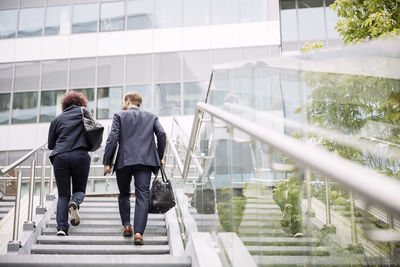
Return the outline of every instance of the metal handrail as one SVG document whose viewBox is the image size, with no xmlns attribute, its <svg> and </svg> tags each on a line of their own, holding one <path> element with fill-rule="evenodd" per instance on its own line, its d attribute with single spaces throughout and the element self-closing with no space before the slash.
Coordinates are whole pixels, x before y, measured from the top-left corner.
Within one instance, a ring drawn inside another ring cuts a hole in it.
<svg viewBox="0 0 400 267">
<path fill-rule="evenodd" d="M 41 149 L 43 149 L 47 144 L 47 142 L 41 145 L 29 152 L 25 155 L 20 158 L 13 163 L 6 167 L 1 170 L 0 171 L 0 176 L 4 176 L 5 175 L 10 171 L 14 169 L 18 166 L 20 165 L 30 158 L 30 157 Z"/>
<path fill-rule="evenodd" d="M 331 178 L 334 181 L 342 185 L 368 199 L 374 201 L 395 214 L 400 215 L 400 193 L 400 183 L 375 171 L 362 166 L 348 160 L 344 159 L 333 153 L 312 145 L 303 143 L 292 137 L 283 135 L 246 119 L 205 103 L 199 102 L 196 105 L 196 112 L 194 118 L 193 125 L 197 130 L 192 128 L 192 132 L 186 157 L 183 174 L 183 179 L 186 179 L 191 158 L 191 154 L 197 137 L 197 133 L 200 122 L 200 113 L 207 113 L 225 122 L 230 127 L 234 127 L 267 145 L 287 155 L 296 161 Z"/>
</svg>

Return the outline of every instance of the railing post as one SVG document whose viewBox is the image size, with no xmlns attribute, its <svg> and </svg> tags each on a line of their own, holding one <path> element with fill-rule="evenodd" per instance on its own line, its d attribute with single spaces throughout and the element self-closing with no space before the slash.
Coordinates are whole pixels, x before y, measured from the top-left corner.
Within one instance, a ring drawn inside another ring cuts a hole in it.
<svg viewBox="0 0 400 267">
<path fill-rule="evenodd" d="M 183 177 L 183 182 L 185 182 L 188 175 L 192 153 L 194 148 L 199 129 L 200 123 L 200 116 L 202 112 L 198 109 L 196 109 L 193 122 L 191 134 L 188 146 L 185 160 L 184 165 L 182 179 Z"/>
<path fill-rule="evenodd" d="M 362 253 L 364 250 L 363 245 L 358 243 L 357 228 L 356 224 L 355 211 L 354 195 L 351 189 L 349 192 L 350 210 L 351 219 L 350 217 L 351 222 L 351 244 L 349 244 L 348 249 L 355 253 Z"/>
<path fill-rule="evenodd" d="M 42 150 L 42 160 L 41 177 L 40 196 L 39 206 L 36 209 L 36 214 L 44 214 L 46 210 L 45 208 L 44 201 L 45 182 L 45 178 L 46 162 L 46 150 L 45 145 Z"/>
<path fill-rule="evenodd" d="M 311 197 L 311 178 L 310 169 L 307 167 L 306 167 L 304 175 L 305 175 L 306 185 L 307 203 L 307 209 L 306 214 L 311 217 L 315 217 L 315 212 L 312 208 Z"/>
<path fill-rule="evenodd" d="M 330 196 L 330 188 L 329 181 L 325 176 L 325 198 L 326 204 L 325 202 L 326 214 L 326 223 L 322 229 L 324 232 L 331 233 L 335 233 L 336 231 L 336 227 L 331 222 L 331 215 Z"/>
<path fill-rule="evenodd" d="M 15 201 L 14 214 L 13 235 L 13 240 L 8 243 L 8 251 L 11 252 L 19 251 L 20 247 L 21 247 L 21 243 L 18 239 L 19 229 L 20 207 L 21 188 L 22 172 L 21 165 L 20 167 L 19 165 L 19 171 L 17 177 L 17 188 Z"/>
<path fill-rule="evenodd" d="M 33 206 L 34 198 L 35 178 L 35 168 L 36 154 L 32 157 L 30 174 L 29 193 L 28 209 L 27 220 L 24 224 L 23 227 L 24 230 L 33 230 L 35 227 L 35 222 L 33 222 Z"/>
<path fill-rule="evenodd" d="M 53 167 L 51 164 L 50 168 L 49 185 L 49 192 L 47 196 L 46 195 L 46 200 L 54 200 L 55 198 L 55 196 L 53 192 L 53 184 L 54 182 L 53 177 L 54 177 L 53 173 L 54 169 L 53 171 Z"/>
</svg>

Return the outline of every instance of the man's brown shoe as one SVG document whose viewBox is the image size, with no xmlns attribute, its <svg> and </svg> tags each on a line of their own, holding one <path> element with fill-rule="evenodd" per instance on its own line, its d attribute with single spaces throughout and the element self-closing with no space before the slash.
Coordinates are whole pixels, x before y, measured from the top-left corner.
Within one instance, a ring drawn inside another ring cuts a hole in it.
<svg viewBox="0 0 400 267">
<path fill-rule="evenodd" d="M 131 226 L 127 225 L 129 226 L 126 226 L 124 227 L 123 236 L 127 237 L 132 236 L 133 236 L 133 232 Z"/>
<path fill-rule="evenodd" d="M 142 235 L 140 233 L 136 233 L 134 236 L 134 244 L 137 245 L 143 245 L 144 243 Z"/>
</svg>

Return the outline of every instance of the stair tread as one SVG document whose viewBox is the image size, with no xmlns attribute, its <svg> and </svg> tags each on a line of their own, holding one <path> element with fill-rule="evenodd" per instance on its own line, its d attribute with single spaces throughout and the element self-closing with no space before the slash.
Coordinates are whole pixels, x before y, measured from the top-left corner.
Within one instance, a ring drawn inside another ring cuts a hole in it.
<svg viewBox="0 0 400 267">
<path fill-rule="evenodd" d="M 277 246 L 287 244 L 293 245 L 297 244 L 299 245 L 304 244 L 311 245 L 319 245 L 321 241 L 317 238 L 306 238 L 308 237 L 303 238 L 283 237 L 248 237 L 242 236 L 241 239 L 245 244 L 267 244 L 271 244 Z"/>
<path fill-rule="evenodd" d="M 191 261 L 189 257 L 180 257 L 168 255 L 153 255 L 150 257 L 147 255 L 96 255 L 96 257 L 89 257 L 86 255 L 67 255 L 47 255 L 44 258 L 43 255 L 27 254 L 21 254 L 16 257 L 13 255 L 3 255 L 0 259 L 0 266 L 22 266 L 27 263 L 29 263 L 34 266 L 43 266 L 48 265 L 69 267 L 76 266 L 87 266 L 91 265 L 96 266 L 111 266 L 115 267 L 124 266 L 146 267 L 155 266 L 164 267 L 162 266 L 187 267 L 191 266 Z"/>
<path fill-rule="evenodd" d="M 47 245 L 39 244 L 35 244 L 31 246 L 31 252 L 34 254 L 103 254 L 101 255 L 108 254 L 164 254 L 169 253 L 169 245 L 145 245 L 141 246 L 125 245 L 115 245 L 111 246 L 103 245 L 77 245 L 53 244 Z"/>
<path fill-rule="evenodd" d="M 284 254 L 297 255 L 301 254 L 304 255 L 318 255 L 320 256 L 325 255 L 329 255 L 330 253 L 330 248 L 321 246 L 317 247 L 309 246 L 246 246 L 246 247 L 251 254 L 272 254 L 270 255 L 278 254 L 280 255 Z"/>
<path fill-rule="evenodd" d="M 282 256 L 269 256 L 253 255 L 253 259 L 254 259 L 258 266 L 318 266 L 322 266 L 329 265 L 333 266 L 346 265 L 358 265 L 364 262 L 365 259 L 361 257 L 347 257 L 317 256 L 286 256 L 288 255 Z"/>
<path fill-rule="evenodd" d="M 111 236 L 118 235 L 122 235 L 123 230 L 122 226 L 118 227 L 106 227 L 92 228 L 88 228 L 70 227 L 68 233 L 70 235 L 76 235 L 74 236 L 81 235 L 85 236 L 94 235 Z M 168 233 L 167 232 L 166 228 L 154 227 L 156 228 L 146 227 L 146 229 L 144 233 L 144 235 L 165 235 Z M 46 235 L 55 235 L 57 231 L 55 227 L 50 227 L 52 228 L 43 228 L 43 234 Z"/>
<path fill-rule="evenodd" d="M 108 220 L 85 220 L 81 219 L 81 223 L 80 221 L 79 227 L 108 227 L 106 226 L 112 227 L 117 226 L 122 227 L 121 221 L 119 220 L 112 221 Z M 161 227 L 166 227 L 166 225 L 165 221 L 148 220 L 147 225 L 147 227 L 156 227 L 154 226 Z M 45 224 L 49 227 L 56 227 L 58 223 L 54 220 L 48 220 Z"/>
<path fill-rule="evenodd" d="M 133 244 L 133 237 L 113 236 L 40 236 L 36 239 L 39 244 L 63 244 L 67 243 L 82 244 L 100 244 L 104 245 L 109 244 L 107 245 L 114 244 Z M 168 236 L 144 236 L 145 243 L 149 245 L 160 244 L 168 244 Z"/>
</svg>

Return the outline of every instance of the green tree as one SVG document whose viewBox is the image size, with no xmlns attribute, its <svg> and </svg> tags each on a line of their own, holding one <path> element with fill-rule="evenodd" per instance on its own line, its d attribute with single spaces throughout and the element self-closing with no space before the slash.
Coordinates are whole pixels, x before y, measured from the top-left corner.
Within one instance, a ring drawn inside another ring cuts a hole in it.
<svg viewBox="0 0 400 267">
<path fill-rule="evenodd" d="M 400 34 L 400 0 L 337 0 L 329 7 L 337 13 L 339 19 L 337 23 L 336 28 L 345 43 L 352 43 L 365 40 L 398 35 Z"/>
</svg>

